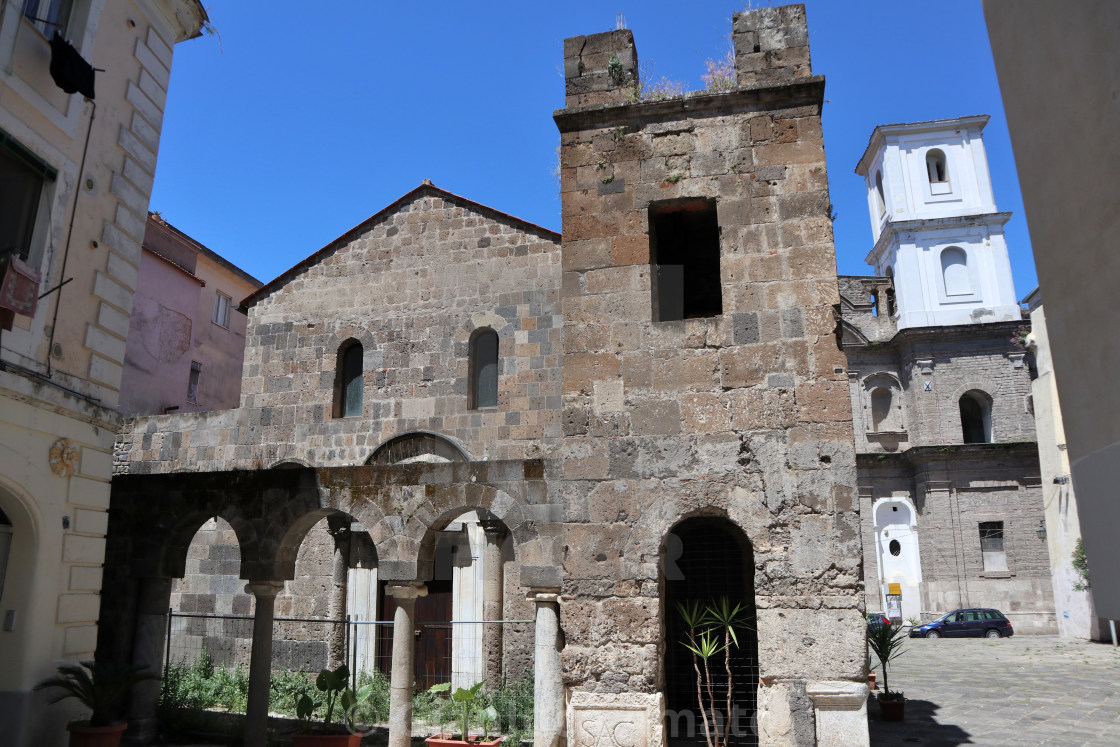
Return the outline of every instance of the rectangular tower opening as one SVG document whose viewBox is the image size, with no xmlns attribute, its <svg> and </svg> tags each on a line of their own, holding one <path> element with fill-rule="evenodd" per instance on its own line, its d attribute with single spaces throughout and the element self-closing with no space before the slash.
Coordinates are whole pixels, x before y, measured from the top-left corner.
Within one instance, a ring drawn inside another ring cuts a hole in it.
<svg viewBox="0 0 1120 747">
<path fill-rule="evenodd" d="M 650 254 L 652 285 L 652 305 L 653 321 L 669 321 L 716 316 L 723 313 L 720 267 L 720 239 L 715 200 L 695 200 L 686 202 L 651 206 L 649 212 Z"/>
</svg>

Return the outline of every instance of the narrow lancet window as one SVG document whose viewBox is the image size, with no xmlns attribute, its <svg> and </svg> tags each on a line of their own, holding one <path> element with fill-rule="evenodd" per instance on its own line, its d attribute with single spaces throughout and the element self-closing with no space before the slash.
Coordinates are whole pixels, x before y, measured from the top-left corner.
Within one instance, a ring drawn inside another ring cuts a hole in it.
<svg viewBox="0 0 1120 747">
<path fill-rule="evenodd" d="M 497 407 L 498 379 L 498 335 L 493 329 L 483 329 L 476 333 L 472 341 L 470 351 L 471 409 Z"/>
<path fill-rule="evenodd" d="M 335 417 L 353 417 L 362 415 L 363 389 L 364 382 L 363 373 L 363 346 L 355 340 L 349 340 L 340 347 L 337 361 Z"/>
</svg>

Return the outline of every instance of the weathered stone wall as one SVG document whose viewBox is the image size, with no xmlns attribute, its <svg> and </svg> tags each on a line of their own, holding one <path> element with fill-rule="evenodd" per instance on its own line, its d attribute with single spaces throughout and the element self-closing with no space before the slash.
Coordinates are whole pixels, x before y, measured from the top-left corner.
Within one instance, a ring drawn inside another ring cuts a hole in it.
<svg viewBox="0 0 1120 747">
<path fill-rule="evenodd" d="M 897 331 L 897 326 L 890 312 L 893 305 L 893 284 L 890 278 L 869 276 L 848 276 L 840 275 L 838 279 L 843 324 L 844 344 L 852 344 L 886 342 L 893 338 Z"/>
<path fill-rule="evenodd" d="M 564 350 L 564 594 L 572 599 L 562 605 L 564 681 L 579 704 L 587 697 L 640 707 L 664 685 L 666 640 L 660 563 L 666 535 L 683 518 L 700 514 L 725 517 L 747 535 L 754 553 L 753 600 L 757 604 L 760 727 L 764 741 L 813 741 L 812 713 L 804 688 L 810 680 L 859 679 L 864 667 L 859 526 L 850 410 L 844 362 L 833 333 L 837 288 L 820 114 L 823 79 L 809 77 L 807 47 L 803 65 L 725 94 L 695 93 L 683 99 L 627 104 L 624 75 L 607 91 L 602 68 L 618 57 L 626 68 L 635 52 L 629 31 L 567 39 L 568 108 L 555 115 L 561 134 Z M 723 314 L 680 321 L 652 322 L 650 211 L 692 199 L 716 201 Z M 804 26 L 803 10 L 795 6 L 736 16 L 736 37 L 770 21 Z M 739 58 L 739 69 L 768 60 L 781 67 L 781 49 Z M 656 717 L 650 724 L 651 745 L 662 738 Z M 756 34 L 782 38 L 776 25 Z"/>
<path fill-rule="evenodd" d="M 473 458 L 506 459 L 541 455 L 560 435 L 560 321 L 559 310 L 560 260 L 556 234 L 428 186 L 422 186 L 281 277 L 282 289 L 271 283 L 250 310 L 240 411 L 205 415 L 138 418 L 123 436 L 122 458 L 136 471 L 158 472 L 184 468 L 206 470 L 268 467 L 287 459 L 315 465 L 361 464 L 386 439 L 407 431 L 430 430 L 458 441 Z M 499 399 L 497 408 L 468 409 L 468 342 L 472 331 L 492 327 L 499 336 Z M 332 418 L 336 363 L 340 345 L 352 337 L 364 346 L 364 397 L 361 417 Z"/>
</svg>

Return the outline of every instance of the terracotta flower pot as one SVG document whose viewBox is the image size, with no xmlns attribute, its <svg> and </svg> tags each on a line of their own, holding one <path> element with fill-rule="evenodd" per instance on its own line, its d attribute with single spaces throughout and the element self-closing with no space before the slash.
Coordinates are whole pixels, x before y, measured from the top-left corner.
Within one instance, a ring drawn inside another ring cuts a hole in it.
<svg viewBox="0 0 1120 747">
<path fill-rule="evenodd" d="M 868 685 L 871 690 L 877 690 L 877 674 L 873 671 L 868 673 Z"/>
<path fill-rule="evenodd" d="M 883 721 L 903 721 L 904 717 L 905 699 L 902 698 L 885 700 L 881 694 L 878 700 Z"/>
<path fill-rule="evenodd" d="M 127 723 L 121 722 L 105 726 L 91 726 L 86 722 L 75 722 L 68 724 L 67 729 L 70 733 L 69 747 L 118 747 L 122 738 L 123 733 L 127 727 Z"/>
<path fill-rule="evenodd" d="M 345 732 L 338 732 L 317 730 L 300 734 L 293 734 L 293 747 L 360 747 L 362 735 Z"/>
<path fill-rule="evenodd" d="M 501 742 L 501 737 L 490 739 L 486 739 L 481 737 L 476 740 L 466 741 L 454 739 L 452 734 L 440 734 L 428 737 L 425 741 L 432 747 L 497 747 Z"/>
</svg>

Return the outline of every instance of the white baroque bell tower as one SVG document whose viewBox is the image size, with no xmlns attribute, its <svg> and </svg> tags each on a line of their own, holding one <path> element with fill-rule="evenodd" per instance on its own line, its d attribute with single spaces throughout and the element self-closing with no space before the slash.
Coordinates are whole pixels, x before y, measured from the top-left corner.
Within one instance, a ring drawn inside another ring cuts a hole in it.
<svg viewBox="0 0 1120 747">
<path fill-rule="evenodd" d="M 909 124 L 883 125 L 876 127 L 855 172 L 865 178 L 875 245 L 865 260 L 879 276 L 893 276 L 896 307 L 893 312 L 898 329 L 1020 320 L 1003 227 L 1012 214 L 996 210 L 981 132 L 990 118 L 984 115 Z"/>
</svg>

